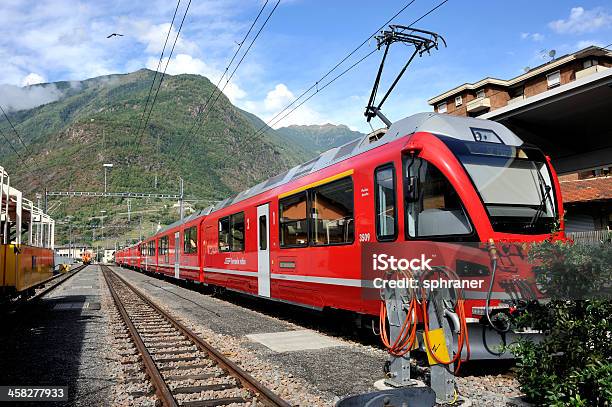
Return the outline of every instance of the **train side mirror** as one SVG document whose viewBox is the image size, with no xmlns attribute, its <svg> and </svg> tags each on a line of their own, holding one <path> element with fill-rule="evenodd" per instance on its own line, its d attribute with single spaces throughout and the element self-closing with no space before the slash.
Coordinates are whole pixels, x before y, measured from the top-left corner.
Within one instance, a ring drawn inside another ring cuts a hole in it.
<svg viewBox="0 0 612 407">
<path fill-rule="evenodd" d="M 407 202 L 418 202 L 420 194 L 419 181 L 418 177 L 413 175 L 408 178 L 408 182 L 406 186 L 407 189 L 405 195 Z"/>
</svg>

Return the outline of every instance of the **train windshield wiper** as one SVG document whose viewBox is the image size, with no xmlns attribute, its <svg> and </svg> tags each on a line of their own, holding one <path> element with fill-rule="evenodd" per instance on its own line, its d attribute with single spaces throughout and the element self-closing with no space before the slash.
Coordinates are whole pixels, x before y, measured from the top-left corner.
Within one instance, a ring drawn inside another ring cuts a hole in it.
<svg viewBox="0 0 612 407">
<path fill-rule="evenodd" d="M 546 211 L 546 204 L 547 200 L 550 200 L 550 196 L 551 186 L 547 185 L 540 172 L 536 168 L 536 172 L 538 176 L 538 185 L 540 192 L 541 199 L 539 204 L 529 224 L 530 227 L 533 227 L 542 214 Z M 551 201 L 551 208 L 553 211 L 553 217 L 554 215 L 554 206 Z"/>
</svg>

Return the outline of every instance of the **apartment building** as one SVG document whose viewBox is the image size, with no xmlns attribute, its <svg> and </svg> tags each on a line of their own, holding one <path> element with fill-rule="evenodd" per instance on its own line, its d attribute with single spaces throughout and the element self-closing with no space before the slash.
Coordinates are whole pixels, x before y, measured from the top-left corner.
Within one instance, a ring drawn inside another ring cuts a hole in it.
<svg viewBox="0 0 612 407">
<path fill-rule="evenodd" d="M 454 115 L 476 117 L 498 121 L 509 127 L 527 142 L 537 145 L 550 157 L 559 173 L 566 212 L 567 231 L 574 232 L 611 229 L 612 224 L 612 122 L 609 117 L 612 107 L 612 51 L 598 47 L 591 46 L 574 53 L 561 56 L 529 70 L 514 78 L 506 80 L 488 77 L 473 83 L 465 83 L 428 100 L 435 112 Z"/>
</svg>

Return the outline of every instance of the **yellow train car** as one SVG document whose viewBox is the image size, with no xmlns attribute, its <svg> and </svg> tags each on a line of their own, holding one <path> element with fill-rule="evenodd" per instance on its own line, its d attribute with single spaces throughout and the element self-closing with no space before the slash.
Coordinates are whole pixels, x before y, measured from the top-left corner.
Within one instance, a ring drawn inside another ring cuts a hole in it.
<svg viewBox="0 0 612 407">
<path fill-rule="evenodd" d="M 11 294 L 22 293 L 47 280 L 53 276 L 54 264 L 54 256 L 53 249 L 37 247 L 21 244 L 4 244 L 0 246 L 0 291 L 6 294 Z"/>
</svg>

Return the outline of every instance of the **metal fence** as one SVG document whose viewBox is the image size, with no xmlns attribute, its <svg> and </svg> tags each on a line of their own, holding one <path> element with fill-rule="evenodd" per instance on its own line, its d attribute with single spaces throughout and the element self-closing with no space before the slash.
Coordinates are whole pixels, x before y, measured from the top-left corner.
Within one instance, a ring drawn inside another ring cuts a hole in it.
<svg viewBox="0 0 612 407">
<path fill-rule="evenodd" d="M 566 235 L 577 243 L 588 244 L 612 243 L 612 231 L 605 229 L 601 230 L 596 230 L 576 232 L 568 232 Z"/>
</svg>

